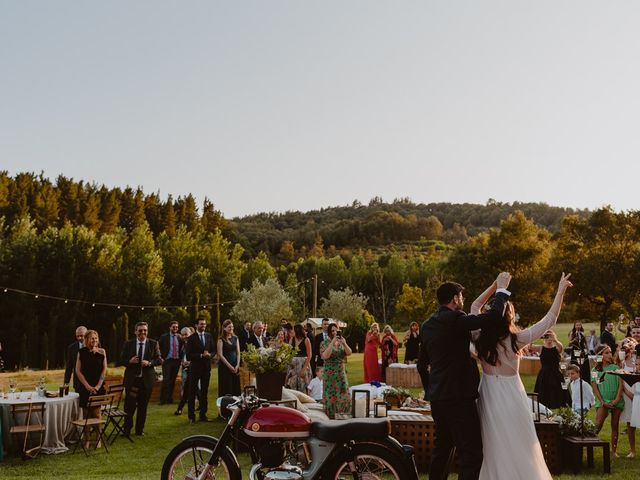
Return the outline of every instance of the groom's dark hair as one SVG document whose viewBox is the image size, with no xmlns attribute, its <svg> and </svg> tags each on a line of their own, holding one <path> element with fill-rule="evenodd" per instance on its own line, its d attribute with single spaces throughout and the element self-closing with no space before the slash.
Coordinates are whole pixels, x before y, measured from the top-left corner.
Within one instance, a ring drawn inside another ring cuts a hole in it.
<svg viewBox="0 0 640 480">
<path fill-rule="evenodd" d="M 461 293 L 465 290 L 463 286 L 458 283 L 454 282 L 445 282 L 439 286 L 436 293 L 438 301 L 440 305 L 446 305 L 452 301 L 453 297 Z"/>
</svg>

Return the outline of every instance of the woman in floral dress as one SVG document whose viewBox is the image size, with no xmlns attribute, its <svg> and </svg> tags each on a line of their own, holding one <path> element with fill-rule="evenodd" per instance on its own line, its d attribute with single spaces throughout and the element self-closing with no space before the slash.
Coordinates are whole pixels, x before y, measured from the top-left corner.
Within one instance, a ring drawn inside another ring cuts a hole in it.
<svg viewBox="0 0 640 480">
<path fill-rule="evenodd" d="M 353 352 L 339 332 L 336 323 L 330 323 L 327 329 L 328 338 L 321 343 L 320 348 L 320 352 L 321 356 L 324 361 L 323 374 L 323 404 L 326 412 L 330 419 L 334 419 L 337 414 L 348 413 L 351 407 L 348 392 L 348 383 L 344 367 L 344 359 Z"/>
</svg>

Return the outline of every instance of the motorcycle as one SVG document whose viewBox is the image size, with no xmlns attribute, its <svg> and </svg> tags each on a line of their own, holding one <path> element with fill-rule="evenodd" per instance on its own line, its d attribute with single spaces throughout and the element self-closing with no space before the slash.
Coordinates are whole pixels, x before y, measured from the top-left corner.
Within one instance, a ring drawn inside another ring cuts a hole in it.
<svg viewBox="0 0 640 480">
<path fill-rule="evenodd" d="M 418 480 L 412 447 L 402 445 L 390 435 L 390 424 L 387 418 L 338 420 L 312 422 L 307 415 L 292 408 L 275 405 L 257 397 L 250 389 L 238 397 L 226 396 L 222 398 L 220 412 L 228 422 L 219 438 L 203 435 L 197 435 L 186 438 L 172 449 L 164 461 L 161 480 L 242 480 L 240 464 L 230 445 L 243 445 L 249 452 L 252 463 L 249 474 L 249 480 L 305 480 L 374 479 Z"/>
</svg>

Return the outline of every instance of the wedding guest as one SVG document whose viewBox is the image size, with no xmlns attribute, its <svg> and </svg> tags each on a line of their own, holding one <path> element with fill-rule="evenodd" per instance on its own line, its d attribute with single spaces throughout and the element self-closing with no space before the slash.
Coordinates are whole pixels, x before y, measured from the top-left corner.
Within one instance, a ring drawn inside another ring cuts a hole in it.
<svg viewBox="0 0 640 480">
<path fill-rule="evenodd" d="M 636 325 L 640 325 L 639 320 L 640 322 L 640 317 L 635 317 L 634 319 L 630 319 L 628 325 L 624 326 L 622 324 L 625 318 L 624 314 L 619 315 L 619 320 L 617 324 L 617 330 L 624 334 L 626 338 L 631 337 L 631 332 L 632 328 Z"/>
<path fill-rule="evenodd" d="M 148 404 L 156 377 L 154 367 L 162 364 L 162 359 L 157 341 L 148 338 L 148 323 L 139 321 L 135 326 L 136 337 L 125 342 L 120 356 L 121 364 L 126 365 L 124 376 L 124 382 L 126 393 L 124 408 L 127 414 L 123 426 L 124 436 L 129 437 L 133 424 L 133 417 L 136 416 L 135 427 L 135 434 L 143 437 Z"/>
<path fill-rule="evenodd" d="M 383 336 L 381 342 L 382 369 L 381 374 L 384 382 L 386 379 L 386 370 L 389 365 L 398 362 L 398 341 L 390 325 L 386 325 L 383 330 Z"/>
<path fill-rule="evenodd" d="M 87 329 L 85 326 L 80 326 L 76 328 L 75 333 L 76 340 L 67 347 L 67 358 L 63 384 L 68 386 L 73 374 L 73 389 L 77 392 L 80 384 L 75 375 L 75 369 L 78 351 L 84 347 L 84 339 Z"/>
<path fill-rule="evenodd" d="M 612 354 L 616 352 L 617 347 L 617 343 L 613 332 L 614 328 L 613 322 L 608 322 L 606 325 L 605 330 L 602 331 L 600 339 L 600 344 L 605 344 L 609 346 L 612 352 Z"/>
<path fill-rule="evenodd" d="M 247 351 L 247 345 L 252 334 L 251 323 L 250 321 L 245 321 L 243 327 L 243 328 L 238 336 L 239 338 L 241 352 Z"/>
<path fill-rule="evenodd" d="M 595 370 L 597 373 L 597 381 L 592 383 L 593 391 L 596 397 L 596 429 L 599 434 L 609 413 L 611 413 L 611 448 L 613 457 L 618 457 L 617 452 L 619 424 L 620 416 L 624 407 L 623 397 L 622 399 L 623 384 L 619 377 L 608 373 L 618 369 L 613 357 L 613 353 L 611 348 L 608 344 L 603 344 L 596 350 L 597 355 L 602 355 L 602 363 L 595 366 Z"/>
<path fill-rule="evenodd" d="M 405 358 L 404 363 L 407 364 L 416 363 L 418 359 L 419 355 L 420 347 L 420 341 L 419 326 L 417 322 L 411 322 L 409 331 L 406 334 L 403 341 L 405 345 Z"/>
<path fill-rule="evenodd" d="M 572 343 L 576 337 L 580 334 L 583 336 L 585 335 L 585 331 L 581 321 L 576 321 L 571 329 L 568 334 L 569 339 L 569 343 Z"/>
<path fill-rule="evenodd" d="M 628 424 L 628 433 L 630 444 L 633 446 L 628 457 L 632 458 L 636 456 L 635 445 L 635 430 L 640 427 L 640 382 L 636 382 L 631 388 L 629 394 L 633 397 L 632 406 L 632 412 L 630 420 Z M 636 356 L 635 371 L 640 373 L 640 356 Z"/>
<path fill-rule="evenodd" d="M 339 332 L 338 327 L 335 323 L 330 323 L 327 329 L 328 338 L 322 342 L 320 349 L 321 355 L 324 362 L 323 369 L 323 402 L 326 414 L 332 419 L 335 419 L 336 414 L 343 414 L 349 412 L 350 408 L 350 401 L 348 393 L 348 382 L 344 367 L 345 360 L 352 352 L 345 340 Z"/>
<path fill-rule="evenodd" d="M 84 337 L 84 346 L 78 351 L 75 366 L 75 375 L 78 381 L 78 386 L 76 389 L 79 395 L 79 404 L 87 418 L 100 418 L 101 414 L 100 406 L 87 409 L 87 404 L 90 396 L 97 395 L 105 395 L 104 381 L 106 376 L 107 364 L 106 351 L 99 346 L 99 338 L 98 333 L 94 330 L 87 330 Z M 85 448 L 88 448 L 90 441 L 90 433 L 85 431 Z M 93 427 L 96 433 L 96 442 L 99 437 L 99 433 L 97 427 Z"/>
<path fill-rule="evenodd" d="M 180 368 L 182 351 L 184 346 L 182 338 L 179 332 L 179 324 L 176 320 L 169 323 L 169 332 L 161 335 L 158 341 L 162 359 L 163 359 L 162 368 L 162 383 L 160 397 L 160 405 L 173 403 L 173 392 L 175 385 L 175 381 Z"/>
<path fill-rule="evenodd" d="M 296 324 L 293 328 L 294 334 L 292 346 L 298 349 L 298 351 L 292 360 L 287 372 L 285 381 L 287 388 L 299 391 L 305 393 L 311 378 L 311 372 L 310 365 L 312 349 L 311 344 L 301 324 Z"/>
<path fill-rule="evenodd" d="M 294 327 L 291 323 L 287 322 L 284 327 L 283 332 L 284 330 L 284 338 L 286 343 L 293 344 L 294 338 L 295 336 Z"/>
<path fill-rule="evenodd" d="M 379 334 L 379 327 L 377 323 L 373 323 L 365 338 L 365 345 L 363 358 L 364 370 L 364 383 L 369 383 L 373 381 L 381 381 L 381 374 L 378 362 L 378 350 L 381 345 L 381 340 Z"/>
<path fill-rule="evenodd" d="M 264 335 L 263 336 L 264 330 L 264 324 L 260 321 L 256 321 L 253 325 L 252 330 L 252 334 L 249 339 L 247 344 L 253 345 L 254 347 L 259 348 L 266 347 L 266 339 Z"/>
<path fill-rule="evenodd" d="M 581 410 L 586 414 L 590 408 L 594 403 L 595 399 L 591 385 L 582 379 L 580 373 L 580 368 L 576 365 L 571 364 L 566 368 L 571 382 L 571 392 L 572 408 L 576 413 L 580 414 Z M 581 401 L 581 397 L 580 390 L 582 387 L 582 404 Z"/>
<path fill-rule="evenodd" d="M 276 334 L 274 338 L 269 342 L 270 346 L 276 347 L 277 348 L 288 342 L 287 341 L 287 334 L 286 334 L 284 329 L 279 329 Z"/>
<path fill-rule="evenodd" d="M 627 433 L 631 451 L 635 457 L 635 428 L 630 427 L 633 405 L 633 395 L 632 388 L 628 383 L 622 380 L 624 407 L 619 420 L 621 424 L 627 426 Z M 635 372 L 635 360 L 633 357 L 635 353 L 636 341 L 632 338 L 624 338 L 620 343 L 618 349 L 618 364 L 625 372 L 630 373 Z M 620 358 L 623 354 L 625 358 Z"/>
<path fill-rule="evenodd" d="M 190 363 L 186 357 L 186 348 L 183 348 L 181 355 L 181 376 L 182 380 L 181 389 L 181 396 L 180 401 L 174 415 L 181 415 L 185 405 L 186 405 L 189 397 L 190 387 L 189 367 Z M 183 341 L 183 345 L 186 345 L 187 338 L 194 333 L 194 329 L 190 327 L 183 327 L 180 332 Z"/>
<path fill-rule="evenodd" d="M 570 364 L 578 365 L 581 371 L 581 376 L 584 381 L 589 382 L 591 381 L 590 365 L 588 359 L 588 350 L 586 337 L 584 335 L 582 331 L 577 331 L 575 335 L 573 336 L 567 349 L 570 354 Z"/>
<path fill-rule="evenodd" d="M 209 422 L 207 415 L 208 407 L 208 391 L 211 373 L 211 366 L 212 354 L 216 349 L 214 342 L 210 333 L 206 332 L 207 322 L 205 318 L 200 317 L 197 322 L 197 331 L 187 339 L 186 349 L 187 359 L 190 363 L 189 372 L 190 378 L 190 392 L 188 402 L 188 417 L 191 424 L 195 424 L 195 401 L 197 397 L 199 401 L 199 417 L 200 421 Z"/>
<path fill-rule="evenodd" d="M 307 388 L 307 394 L 311 397 L 318 402 L 322 402 L 323 396 L 323 392 L 322 373 L 323 367 L 317 367 L 316 369 L 315 376 L 310 382 Z"/>
<path fill-rule="evenodd" d="M 313 344 L 312 361 L 312 365 L 315 372 L 315 366 L 323 366 L 324 362 L 320 353 L 320 347 L 323 341 L 325 341 L 328 337 L 327 329 L 330 322 L 328 318 L 323 318 L 321 322 L 321 327 L 322 331 L 315 336 Z"/>
<path fill-rule="evenodd" d="M 221 329 L 220 337 L 217 342 L 218 368 L 218 396 L 221 397 L 227 394 L 232 395 L 241 395 L 239 374 L 240 366 L 240 349 L 238 337 L 233 334 L 234 327 L 232 321 L 228 319 L 223 322 Z"/>
<path fill-rule="evenodd" d="M 594 355 L 597 349 L 600 344 L 600 340 L 599 336 L 596 335 L 596 330 L 591 328 L 590 332 L 590 336 L 589 334 L 586 339 L 587 345 L 588 350 L 590 355 Z"/>
<path fill-rule="evenodd" d="M 547 330 L 543 336 L 544 342 L 543 347 L 532 346 L 532 348 L 540 352 L 540 356 L 541 368 L 538 374 L 535 385 L 534 390 L 538 395 L 538 401 L 546 407 L 553 409 L 569 405 L 567 393 L 562 387 L 564 378 L 560 370 L 561 353 L 563 352 L 563 345 L 559 342 L 555 333 L 553 330 Z"/>
</svg>

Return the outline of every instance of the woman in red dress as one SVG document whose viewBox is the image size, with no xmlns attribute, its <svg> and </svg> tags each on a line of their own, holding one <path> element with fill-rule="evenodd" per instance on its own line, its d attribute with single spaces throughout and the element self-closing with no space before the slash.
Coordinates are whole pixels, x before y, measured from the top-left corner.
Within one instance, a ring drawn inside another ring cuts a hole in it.
<svg viewBox="0 0 640 480">
<path fill-rule="evenodd" d="M 369 383 L 373 381 L 381 381 L 381 377 L 380 368 L 378 362 L 378 351 L 381 345 L 381 342 L 379 334 L 379 327 L 377 323 L 373 323 L 370 328 L 370 330 L 367 334 L 365 340 L 365 344 L 363 360 L 364 366 L 364 382 Z"/>
</svg>

